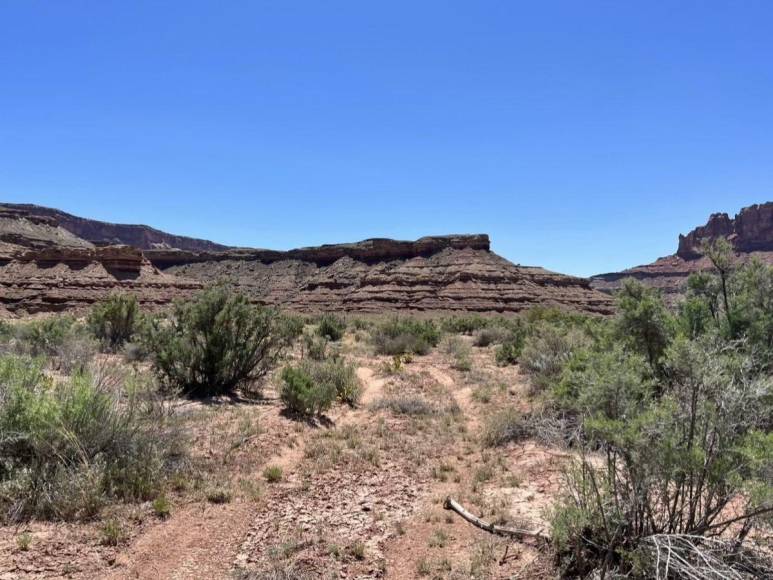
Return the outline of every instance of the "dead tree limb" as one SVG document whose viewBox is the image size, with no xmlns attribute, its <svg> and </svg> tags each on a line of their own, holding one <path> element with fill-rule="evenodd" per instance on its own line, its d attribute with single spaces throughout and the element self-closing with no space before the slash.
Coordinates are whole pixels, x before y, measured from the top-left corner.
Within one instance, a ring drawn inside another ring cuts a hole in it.
<svg viewBox="0 0 773 580">
<path fill-rule="evenodd" d="M 444 503 L 445 509 L 450 509 L 458 514 L 470 523 L 479 528 L 493 534 L 503 536 L 521 538 L 531 538 L 546 542 L 549 542 L 549 536 L 540 530 L 536 531 L 503 527 L 488 522 L 472 514 L 452 498 L 447 497 Z"/>
</svg>

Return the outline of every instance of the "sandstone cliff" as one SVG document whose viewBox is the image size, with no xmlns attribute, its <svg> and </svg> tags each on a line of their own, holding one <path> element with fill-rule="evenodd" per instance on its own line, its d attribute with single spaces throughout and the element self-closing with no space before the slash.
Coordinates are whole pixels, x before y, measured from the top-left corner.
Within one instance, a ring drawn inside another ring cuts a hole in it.
<svg viewBox="0 0 773 580">
<path fill-rule="evenodd" d="M 61 210 L 30 204 L 17 204 L 3 203 L 6 210 L 17 210 L 29 216 L 35 216 L 39 218 L 49 218 L 61 228 L 73 234 L 77 237 L 97 245 L 127 245 L 143 250 L 155 248 L 173 248 L 195 252 L 210 251 L 221 251 L 229 249 L 229 247 L 205 240 L 170 234 L 144 225 L 116 224 L 74 216 Z"/>
<path fill-rule="evenodd" d="M 610 297 L 591 288 L 588 280 L 559 274 L 539 268 L 516 265 L 491 252 L 487 235 L 430 236 L 411 241 L 377 239 L 284 251 L 224 247 L 207 241 L 175 236 L 146 227 L 101 223 L 33 205 L 0 208 L 0 304 L 12 312 L 36 312 L 83 308 L 117 290 L 135 292 L 145 304 L 163 305 L 178 297 L 187 297 L 204 285 L 219 281 L 229 282 L 258 302 L 301 312 L 335 311 L 365 313 L 394 312 L 454 312 L 515 313 L 539 304 L 602 314 L 613 311 Z M 120 241 L 124 245 L 104 245 L 105 241 Z"/>
<path fill-rule="evenodd" d="M 175 297 L 188 296 L 201 287 L 201 283 L 162 273 L 147 260 L 139 249 L 124 245 L 96 247 L 91 243 L 77 237 L 48 215 L 39 215 L 17 208 L 0 207 L 0 304 L 4 313 L 25 314 L 70 310 L 81 310 L 117 291 L 135 293 L 143 304 L 152 306 L 168 304 Z"/>
<path fill-rule="evenodd" d="M 722 237 L 726 239 L 733 245 L 737 260 L 742 261 L 755 257 L 767 263 L 773 264 L 773 201 L 744 208 L 733 218 L 724 213 L 712 214 L 706 224 L 698 227 L 685 235 L 680 235 L 676 254 L 660 258 L 653 263 L 636 267 L 619 272 L 598 275 L 591 278 L 592 287 L 607 292 L 618 290 L 624 278 L 633 277 L 648 285 L 661 289 L 668 300 L 673 301 L 679 298 L 684 289 L 687 278 L 691 272 L 708 269 L 712 266 L 702 253 L 703 243 Z"/>
<path fill-rule="evenodd" d="M 612 312 L 612 302 L 609 297 L 592 289 L 587 280 L 554 273 L 540 268 L 517 266 L 490 251 L 488 236 L 484 235 L 426 237 L 412 242 L 377 239 L 351 244 L 331 245 L 280 252 L 261 250 L 204 254 L 158 251 L 148 252 L 148 256 L 154 264 L 168 272 L 203 281 L 212 280 L 227 280 L 258 302 L 285 307 L 298 312 L 334 311 L 372 313 L 388 311 L 514 313 L 539 305 L 606 314 Z"/>
</svg>

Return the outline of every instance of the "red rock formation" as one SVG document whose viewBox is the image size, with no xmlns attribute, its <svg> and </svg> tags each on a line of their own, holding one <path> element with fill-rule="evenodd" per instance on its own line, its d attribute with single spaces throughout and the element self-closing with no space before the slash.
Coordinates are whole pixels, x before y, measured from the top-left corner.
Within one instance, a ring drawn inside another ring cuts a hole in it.
<svg viewBox="0 0 773 580">
<path fill-rule="evenodd" d="M 174 235 L 143 225 L 116 224 L 74 216 L 61 210 L 29 204 L 16 204 L 4 203 L 5 210 L 17 210 L 29 216 L 34 216 L 38 219 L 48 218 L 55 224 L 82 239 L 97 245 L 127 245 L 144 250 L 155 248 L 174 248 L 195 252 L 228 250 L 229 247 L 206 240 Z"/>
<path fill-rule="evenodd" d="M 686 235 L 680 235 L 678 248 L 675 255 L 663 257 L 650 264 L 635 267 L 621 272 L 597 275 L 591 278 L 592 287 L 607 292 L 618 290 L 624 278 L 633 277 L 650 286 L 661 289 L 668 300 L 674 301 L 680 296 L 684 289 L 687 278 L 691 272 L 709 269 L 712 264 L 701 254 L 704 243 L 720 238 L 724 238 L 731 242 L 736 252 L 737 260 L 742 261 L 755 257 L 767 263 L 773 264 L 773 201 L 758 205 L 754 205 L 744 208 L 732 219 L 725 213 L 712 214 L 705 225 L 697 227 Z"/>
<path fill-rule="evenodd" d="M 340 311 L 371 313 L 388 311 L 514 313 L 537 305 L 552 306 L 603 314 L 612 312 L 611 298 L 590 288 L 589 281 L 530 267 L 517 266 L 491 252 L 487 235 L 430 236 L 414 241 L 371 239 L 356 243 L 329 245 L 285 251 L 250 249 L 226 249 L 210 242 L 179 237 L 140 226 L 124 226 L 95 222 L 37 206 L 12 206 L 4 222 L 0 212 L 0 241 L 4 231 L 14 240 L 0 250 L 0 301 L 8 310 L 32 312 L 85 307 L 118 289 L 136 293 L 145 304 L 161 305 L 215 281 L 229 281 L 258 302 L 301 312 Z M 97 246 L 72 234 L 81 232 L 95 242 L 107 235 L 136 240 L 140 249 L 123 246 Z"/>
<path fill-rule="evenodd" d="M 388 311 L 514 313 L 539 305 L 606 314 L 612 312 L 612 302 L 609 297 L 590 288 L 588 280 L 558 274 L 539 268 L 517 266 L 491 252 L 487 235 L 421 238 L 415 242 L 384 240 L 368 240 L 359 243 L 326 246 L 281 252 L 258 251 L 189 256 L 186 261 L 181 253 L 149 252 L 151 260 L 165 271 L 200 280 L 227 280 L 260 303 L 280 306 L 301 312 L 335 311 L 369 313 Z"/>
<path fill-rule="evenodd" d="M 166 304 L 176 297 L 189 296 L 201 287 L 201 283 L 163 274 L 145 258 L 140 250 L 127 246 L 96 247 L 60 227 L 55 220 L 15 210 L 0 210 L 0 239 L 4 240 L 0 248 L 0 302 L 4 311 L 17 314 L 83 309 L 117 291 L 135 293 L 143 304 L 153 306 Z"/>
</svg>

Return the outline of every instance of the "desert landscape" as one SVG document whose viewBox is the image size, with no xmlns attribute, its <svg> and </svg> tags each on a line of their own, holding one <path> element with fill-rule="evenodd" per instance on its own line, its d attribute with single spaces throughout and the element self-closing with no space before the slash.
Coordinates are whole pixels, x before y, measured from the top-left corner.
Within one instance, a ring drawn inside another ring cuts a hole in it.
<svg viewBox="0 0 773 580">
<path fill-rule="evenodd" d="M 509 262 L 493 252 L 486 234 L 431 236 L 412 241 L 377 239 L 284 251 L 232 247 L 135 225 L 110 224 L 31 204 L 1 204 L 0 218 L 0 578 L 224 578 L 255 579 L 366 578 L 773 578 L 773 387 L 769 377 L 773 350 L 773 202 L 747 207 L 734 218 L 713 214 L 706 224 L 679 238 L 678 252 L 647 266 L 585 279 Z"/>
</svg>

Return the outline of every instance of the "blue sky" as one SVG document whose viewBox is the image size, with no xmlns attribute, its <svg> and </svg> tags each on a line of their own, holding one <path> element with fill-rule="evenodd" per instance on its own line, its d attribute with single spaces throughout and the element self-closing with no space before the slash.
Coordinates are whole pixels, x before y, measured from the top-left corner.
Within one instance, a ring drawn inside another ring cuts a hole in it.
<svg viewBox="0 0 773 580">
<path fill-rule="evenodd" d="M 675 251 L 678 234 L 704 222 L 713 211 L 736 212 L 742 206 L 773 199 L 773 3 L 766 1 L 516 1 L 262 2 L 11 0 L 0 3 L 0 200 L 41 203 L 103 220 L 146 223 L 167 230 L 228 243 L 279 249 L 376 237 L 413 238 L 428 234 L 484 232 L 491 234 L 494 250 L 513 261 L 580 275 L 623 269 Z"/>
</svg>

